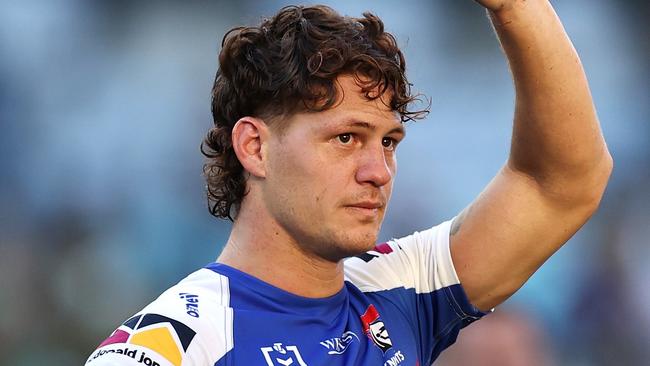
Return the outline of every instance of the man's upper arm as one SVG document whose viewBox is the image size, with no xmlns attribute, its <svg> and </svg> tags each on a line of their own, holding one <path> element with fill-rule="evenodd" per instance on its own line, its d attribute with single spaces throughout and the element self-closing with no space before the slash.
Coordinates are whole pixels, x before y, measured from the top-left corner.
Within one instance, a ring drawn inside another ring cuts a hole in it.
<svg viewBox="0 0 650 366">
<path fill-rule="evenodd" d="M 530 276 L 583 225 L 595 210 L 598 200 L 578 202 L 555 196 L 528 175 L 516 171 L 506 165 L 472 204 L 456 217 L 450 231 L 450 241 L 451 253 L 458 276 L 471 302 L 480 309 L 485 310 L 490 309 L 502 302 L 523 285 Z"/>
<path fill-rule="evenodd" d="M 612 162 L 601 131 L 586 77 L 579 58 L 550 2 L 546 0 L 506 0 L 502 1 L 478 1 L 488 7 L 491 20 L 508 62 L 514 82 L 516 97 L 511 149 L 508 162 L 480 196 L 457 218 L 450 236 L 452 256 L 459 278 L 472 302 L 482 309 L 488 309 L 500 303 L 520 287 L 541 265 L 551 255 L 581 227 L 595 210 L 601 198 L 612 168 Z"/>
</svg>

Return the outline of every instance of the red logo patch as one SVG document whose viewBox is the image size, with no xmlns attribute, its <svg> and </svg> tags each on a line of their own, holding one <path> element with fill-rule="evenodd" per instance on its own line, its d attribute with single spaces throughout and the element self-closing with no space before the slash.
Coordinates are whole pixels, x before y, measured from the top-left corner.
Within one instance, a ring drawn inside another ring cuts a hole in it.
<svg viewBox="0 0 650 366">
<path fill-rule="evenodd" d="M 375 307 L 371 303 L 368 307 L 365 312 L 360 318 L 362 322 L 364 333 L 372 340 L 375 345 L 381 349 L 384 353 L 392 347 L 392 342 L 389 337 L 388 332 Z"/>
</svg>

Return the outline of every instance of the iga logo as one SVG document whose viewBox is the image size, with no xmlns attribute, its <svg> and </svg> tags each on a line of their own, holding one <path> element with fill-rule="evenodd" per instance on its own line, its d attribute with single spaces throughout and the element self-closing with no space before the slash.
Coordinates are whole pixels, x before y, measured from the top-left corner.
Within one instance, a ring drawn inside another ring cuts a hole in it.
<svg viewBox="0 0 650 366">
<path fill-rule="evenodd" d="M 385 353 L 392 347 L 392 342 L 389 337 L 388 332 L 375 307 L 371 303 L 361 317 L 363 329 L 367 336 Z"/>
<path fill-rule="evenodd" d="M 346 331 L 340 337 L 328 339 L 319 343 L 323 346 L 328 349 L 328 354 L 333 355 L 339 355 L 344 353 L 348 348 L 355 340 L 359 340 L 358 336 L 352 331 Z"/>
<path fill-rule="evenodd" d="M 260 348 L 268 365 L 269 366 L 276 366 L 280 365 L 287 366 L 294 364 L 294 360 L 299 366 L 307 366 L 307 365 L 302 358 L 296 346 L 288 346 L 284 347 L 281 343 L 274 343 L 272 347 L 264 347 Z"/>
</svg>

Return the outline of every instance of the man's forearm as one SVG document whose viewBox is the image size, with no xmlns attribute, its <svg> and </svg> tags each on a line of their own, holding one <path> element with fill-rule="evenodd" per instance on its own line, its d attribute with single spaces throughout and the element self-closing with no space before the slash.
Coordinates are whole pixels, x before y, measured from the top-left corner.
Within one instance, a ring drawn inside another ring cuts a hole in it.
<svg viewBox="0 0 650 366">
<path fill-rule="evenodd" d="M 578 56 L 548 0 L 515 0 L 511 5 L 490 13 L 497 34 L 508 59 L 515 83 L 516 101 L 512 144 L 509 167 L 532 177 L 545 189 L 563 199 L 568 196 L 574 197 L 579 192 L 583 192 L 585 185 L 603 186 L 611 169 L 611 160 L 601 133 L 585 74 Z M 587 191 L 585 195 L 592 195 Z"/>
</svg>

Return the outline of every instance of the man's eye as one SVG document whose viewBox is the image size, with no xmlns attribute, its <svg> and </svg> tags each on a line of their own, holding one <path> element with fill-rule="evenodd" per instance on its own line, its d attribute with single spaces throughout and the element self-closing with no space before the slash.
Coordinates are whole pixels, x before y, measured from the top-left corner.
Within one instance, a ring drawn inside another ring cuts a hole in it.
<svg viewBox="0 0 650 366">
<path fill-rule="evenodd" d="M 341 143 L 345 144 L 349 144 L 352 140 L 352 135 L 349 133 L 344 133 L 346 134 L 342 134 L 338 135 L 338 138 Z"/>
<path fill-rule="evenodd" d="M 386 149 L 391 151 L 395 150 L 396 146 L 397 143 L 395 139 L 387 137 L 386 137 L 382 139 L 382 144 Z"/>
</svg>

